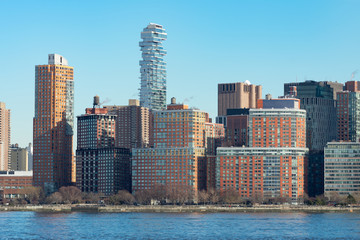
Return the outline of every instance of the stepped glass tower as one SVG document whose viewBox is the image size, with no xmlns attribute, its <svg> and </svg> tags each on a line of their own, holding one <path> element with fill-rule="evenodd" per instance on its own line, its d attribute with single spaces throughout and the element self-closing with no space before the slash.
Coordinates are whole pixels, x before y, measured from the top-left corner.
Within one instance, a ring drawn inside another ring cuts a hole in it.
<svg viewBox="0 0 360 240">
<path fill-rule="evenodd" d="M 158 24 L 150 23 L 143 31 L 141 34 L 142 41 L 138 44 L 141 48 L 142 54 L 142 59 L 140 62 L 141 81 L 140 94 L 140 104 L 142 107 L 146 107 L 152 110 L 161 110 L 166 108 L 166 63 L 163 59 L 167 52 L 163 49 L 162 42 L 167 39 L 167 35 L 164 28 Z"/>
<path fill-rule="evenodd" d="M 69 66 L 67 60 L 63 57 L 57 54 L 48 54 L 48 65 L 37 65 L 35 68 L 35 115 L 33 124 L 33 182 L 35 186 L 43 187 L 47 194 L 57 191 L 58 188 L 71 184 L 71 178 L 73 158 L 73 148 L 74 102 L 74 90 L 73 67 Z"/>
</svg>

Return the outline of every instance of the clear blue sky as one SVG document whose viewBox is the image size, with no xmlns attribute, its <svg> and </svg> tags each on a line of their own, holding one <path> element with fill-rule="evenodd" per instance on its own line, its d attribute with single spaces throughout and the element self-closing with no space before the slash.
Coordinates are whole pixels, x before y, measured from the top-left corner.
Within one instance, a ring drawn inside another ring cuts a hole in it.
<svg viewBox="0 0 360 240">
<path fill-rule="evenodd" d="M 256 1 L 187 1 L 155 1 L 20 1 L 0 0 L 0 101 L 5 102 L 12 112 L 12 143 L 18 143 L 23 146 L 32 141 L 32 119 L 34 115 L 34 65 L 47 63 L 47 53 L 57 53 L 63 55 L 75 69 L 75 114 L 80 116 L 92 103 L 92 97 L 97 94 L 103 99 L 110 99 L 109 104 L 126 105 L 129 98 L 138 98 L 140 50 L 138 45 L 141 31 L 150 21 L 163 25 L 168 34 L 168 40 L 163 44 L 169 54 L 165 57 L 168 73 L 167 81 L 168 103 L 172 96 L 177 97 L 178 102 L 186 101 L 189 105 L 208 112 L 214 118 L 217 112 L 217 84 L 226 82 L 249 81 L 263 86 L 263 95 L 270 93 L 274 96 L 282 95 L 283 83 L 292 81 L 308 79 L 344 82 L 350 79 L 352 72 L 359 69 L 360 43 L 359 25 L 360 21 L 360 1 L 353 0 L 323 1 Z"/>
</svg>

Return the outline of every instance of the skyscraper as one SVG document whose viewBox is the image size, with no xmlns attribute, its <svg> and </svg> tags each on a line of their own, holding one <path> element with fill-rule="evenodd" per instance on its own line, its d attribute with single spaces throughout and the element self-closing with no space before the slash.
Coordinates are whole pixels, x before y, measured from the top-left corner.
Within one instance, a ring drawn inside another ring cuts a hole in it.
<svg viewBox="0 0 360 240">
<path fill-rule="evenodd" d="M 163 58 L 166 54 L 166 52 L 163 48 L 162 41 L 166 40 L 167 36 L 165 30 L 162 26 L 158 24 L 150 23 L 143 31 L 141 34 L 141 38 L 144 40 L 139 43 L 142 53 L 142 59 L 140 62 L 141 81 L 140 94 L 140 104 L 142 107 L 146 107 L 152 110 L 161 110 L 166 108 L 166 62 L 164 62 Z"/>
<path fill-rule="evenodd" d="M 71 181 L 73 150 L 73 134 L 74 112 L 74 92 L 73 67 L 69 66 L 67 60 L 59 54 L 48 54 L 48 65 L 39 65 L 35 66 L 35 112 L 33 134 L 33 157 L 34 185 L 44 187 L 45 193 L 52 193 L 62 186 L 69 185 Z"/>
<path fill-rule="evenodd" d="M 284 83 L 284 95 L 290 94 L 301 100 L 301 108 L 306 110 L 306 143 L 309 150 L 308 160 L 305 164 L 305 190 L 308 195 L 312 197 L 323 194 L 324 192 L 324 148 L 328 142 L 335 140 L 337 136 L 336 100 L 337 92 L 343 91 L 343 84 L 335 82 L 325 81 L 315 82 L 317 81 L 308 80 L 304 82 L 288 83 Z"/>
<path fill-rule="evenodd" d="M 8 170 L 10 162 L 10 133 L 10 110 L 5 108 L 6 107 L 5 103 L 1 102 L 0 102 L 0 170 Z"/>
</svg>

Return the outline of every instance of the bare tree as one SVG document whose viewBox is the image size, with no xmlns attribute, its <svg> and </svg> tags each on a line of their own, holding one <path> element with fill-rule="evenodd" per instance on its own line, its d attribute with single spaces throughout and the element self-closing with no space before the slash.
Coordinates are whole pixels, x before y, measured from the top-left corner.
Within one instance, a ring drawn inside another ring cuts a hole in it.
<svg viewBox="0 0 360 240">
<path fill-rule="evenodd" d="M 217 204 L 219 202 L 220 198 L 220 194 L 218 190 L 212 188 L 208 190 L 209 198 L 210 205 L 211 204 Z"/>
<path fill-rule="evenodd" d="M 360 202 L 360 192 L 358 191 L 352 194 L 352 195 L 356 201 L 358 205 Z"/>
<path fill-rule="evenodd" d="M 234 203 L 241 203 L 242 200 L 241 199 L 239 194 L 236 190 L 232 189 L 227 189 L 221 193 L 222 202 L 225 203 L 229 204 Z"/>
<path fill-rule="evenodd" d="M 134 196 L 127 191 L 125 190 L 120 190 L 117 194 L 109 197 L 107 201 L 110 204 L 116 205 L 127 204 L 132 204 L 136 201 L 135 200 Z"/>
<path fill-rule="evenodd" d="M 144 205 L 150 204 L 152 197 L 149 191 L 147 190 L 139 190 L 135 192 L 134 195 L 137 203 L 142 204 L 146 204 Z"/>
<path fill-rule="evenodd" d="M 70 186 L 66 187 L 62 187 L 59 189 L 59 193 L 61 194 L 64 203 L 70 203 L 70 204 L 74 203 L 78 203 L 82 201 L 82 195 L 81 190 L 74 186 Z"/>
<path fill-rule="evenodd" d="M 203 203 L 204 205 L 209 202 L 209 198 L 210 196 L 208 192 L 204 190 L 198 191 L 198 195 L 197 193 L 198 199 L 198 203 Z"/>
<path fill-rule="evenodd" d="M 46 202 L 50 204 L 59 204 L 63 202 L 63 198 L 61 194 L 58 192 L 56 192 L 50 195 L 50 196 L 46 198 Z"/>
<path fill-rule="evenodd" d="M 34 204 L 38 204 L 43 202 L 45 197 L 43 189 L 39 187 L 30 186 L 25 188 L 24 187 L 23 191 L 22 191 L 25 196 L 25 200 L 29 203 Z"/>
<path fill-rule="evenodd" d="M 149 191 L 151 199 L 153 199 L 162 202 L 166 202 L 169 196 L 169 188 L 166 186 L 162 184 L 157 184 L 150 190 Z"/>
<path fill-rule="evenodd" d="M 192 202 L 194 199 L 193 187 L 186 185 L 178 184 L 176 185 L 171 185 L 167 186 L 167 194 L 168 200 L 174 204 L 183 204 Z"/>
<path fill-rule="evenodd" d="M 90 192 L 88 193 L 83 193 L 83 197 L 82 197 L 86 204 L 87 203 L 99 203 L 99 202 L 101 198 L 102 194 L 98 193 Z"/>
<path fill-rule="evenodd" d="M 255 190 L 252 194 L 251 198 L 251 202 L 254 203 L 260 204 L 264 202 L 264 200 L 263 193 L 261 191 L 257 190 Z"/>
</svg>

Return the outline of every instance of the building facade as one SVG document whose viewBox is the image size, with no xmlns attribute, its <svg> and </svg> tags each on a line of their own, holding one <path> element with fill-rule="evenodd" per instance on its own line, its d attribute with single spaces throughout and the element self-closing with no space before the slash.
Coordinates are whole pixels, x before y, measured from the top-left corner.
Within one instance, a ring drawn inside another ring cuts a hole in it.
<svg viewBox="0 0 360 240">
<path fill-rule="evenodd" d="M 332 193 L 336 193 L 347 196 L 349 194 L 360 193 L 360 143 L 346 142 L 329 142 L 324 150 L 325 157 L 324 190 L 325 196 L 331 197 Z"/>
<path fill-rule="evenodd" d="M 324 148 L 328 142 L 336 140 L 337 136 L 337 129 L 336 106 L 337 92 L 343 91 L 343 84 L 335 82 L 321 81 L 320 82 L 308 80 L 304 82 L 288 83 L 284 84 L 284 95 L 290 94 L 299 99 L 300 99 L 301 108 L 306 110 L 306 138 L 307 148 L 309 148 L 309 153 L 305 168 L 306 187 L 305 192 L 311 197 L 324 194 Z"/>
<path fill-rule="evenodd" d="M 248 133 L 249 113 L 249 109 L 228 109 L 227 111 L 226 120 L 227 124 L 226 129 L 225 140 L 224 145 L 229 147 L 232 146 L 240 147 L 243 146 L 248 146 Z"/>
<path fill-rule="evenodd" d="M 151 126 L 152 112 L 147 108 L 141 107 L 138 100 L 130 99 L 128 106 L 105 106 L 108 110 L 109 114 L 117 116 L 116 127 L 116 146 L 119 147 L 132 149 L 133 148 L 144 148 L 150 146 L 150 136 L 152 132 Z"/>
<path fill-rule="evenodd" d="M 148 108 L 151 110 L 161 110 L 166 108 L 166 63 L 163 58 L 166 54 L 166 50 L 164 50 L 162 43 L 164 41 L 168 38 L 164 28 L 158 24 L 150 23 L 143 31 L 141 34 L 142 41 L 138 44 L 141 48 L 142 54 L 142 59 L 140 62 L 141 83 L 140 90 L 140 106 Z"/>
<path fill-rule="evenodd" d="M 9 170 L 11 171 L 0 171 L 0 190 L 1 198 L 6 198 L 8 199 L 13 198 L 24 197 L 24 189 L 33 185 L 33 172 L 31 171 L 15 171 Z"/>
<path fill-rule="evenodd" d="M 357 90 L 357 82 L 355 81 L 345 83 L 345 88 L 349 88 L 350 90 L 341 91 L 337 93 L 337 141 L 345 141 L 360 142 L 360 91 Z"/>
<path fill-rule="evenodd" d="M 216 125 L 212 126 L 208 125 L 209 121 L 208 114 L 200 110 L 189 109 L 187 105 L 181 104 L 176 104 L 175 99 L 172 99 L 172 104 L 168 105 L 167 110 L 154 112 L 154 148 L 139 148 L 133 149 L 132 174 L 133 191 L 146 190 L 150 190 L 159 185 L 164 185 L 168 188 L 173 188 L 184 187 L 192 191 L 197 191 L 206 188 L 207 182 L 206 176 L 207 168 L 206 156 L 207 150 L 207 145 L 212 146 L 216 146 L 216 142 L 209 139 L 215 136 L 223 135 L 224 131 L 220 126 Z M 209 152 L 214 152 L 214 150 L 209 150 Z"/>
<path fill-rule="evenodd" d="M 0 102 L 0 170 L 5 171 L 9 169 L 9 165 L 11 160 L 10 143 L 10 135 L 11 130 L 10 125 L 10 110 L 6 108 L 6 104 L 2 102 Z"/>
<path fill-rule="evenodd" d="M 252 85 L 248 80 L 243 83 L 240 82 L 236 83 L 226 83 L 218 84 L 218 116 L 225 116 L 227 113 L 227 109 L 253 108 L 256 108 L 257 100 L 261 98 L 262 94 L 262 85 Z"/>
<path fill-rule="evenodd" d="M 15 144 L 11 146 L 11 164 L 10 169 L 14 171 L 29 171 L 28 155 L 28 151 L 27 148 L 21 148 L 17 145 L 19 144 Z"/>
<path fill-rule="evenodd" d="M 307 140 L 306 138 L 307 146 L 310 151 L 322 151 L 328 142 L 336 139 L 337 135 L 336 128 L 337 124 L 336 117 L 336 101 L 337 93 L 343 90 L 343 84 L 335 82 L 318 82 L 309 80 L 304 82 L 296 83 L 284 83 L 284 95 L 286 95 L 290 92 L 292 87 L 296 87 L 295 98 L 300 99 L 301 108 L 306 110 L 307 116 L 307 120 L 306 124 L 307 128 Z"/>
<path fill-rule="evenodd" d="M 74 115 L 74 69 L 70 66 L 65 58 L 57 54 L 48 54 L 48 65 L 39 65 L 35 66 L 35 116 L 33 122 L 33 169 L 34 185 L 43 187 L 47 194 L 54 192 L 59 188 L 71 184 L 71 179 L 73 152 L 73 137 Z"/>
<path fill-rule="evenodd" d="M 238 192 L 240 196 L 244 198 L 261 199 L 276 198 L 281 197 L 292 202 L 297 202 L 303 197 L 304 191 L 304 164 L 308 150 L 306 146 L 306 111 L 300 108 L 299 99 L 275 99 L 273 100 L 259 100 L 258 105 L 264 108 L 249 110 L 249 147 L 222 147 L 217 149 L 217 164 L 216 171 L 217 187 L 221 192 L 232 191 Z M 293 106 L 291 109 L 283 106 Z"/>
<path fill-rule="evenodd" d="M 229 190 L 235 191 L 239 193 L 240 197 L 247 199 L 252 198 L 268 199 L 281 197 L 296 203 L 304 195 L 304 159 L 306 156 L 307 148 L 271 147 L 266 148 L 260 147 L 246 147 L 242 148 L 238 147 L 222 147 L 217 149 L 217 188 L 222 192 Z"/>
<path fill-rule="evenodd" d="M 107 108 L 94 108 L 86 108 L 86 114 L 78 116 L 78 144 L 76 154 L 76 183 L 78 188 L 85 192 L 89 192 L 102 193 L 108 196 L 116 193 L 120 190 L 126 190 L 131 191 L 131 176 L 130 153 L 129 149 L 115 147 L 116 135 L 116 115 L 107 115 L 108 111 Z"/>
</svg>

